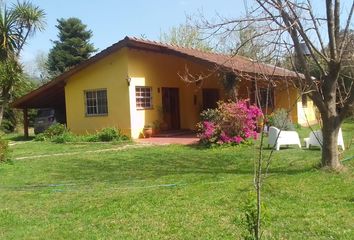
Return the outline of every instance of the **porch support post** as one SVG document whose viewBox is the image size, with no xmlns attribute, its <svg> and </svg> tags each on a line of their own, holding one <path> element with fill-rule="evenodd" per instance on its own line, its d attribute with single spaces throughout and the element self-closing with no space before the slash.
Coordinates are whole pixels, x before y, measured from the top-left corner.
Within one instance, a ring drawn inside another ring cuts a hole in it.
<svg viewBox="0 0 354 240">
<path fill-rule="evenodd" d="M 28 122 L 28 110 L 29 109 L 25 108 L 23 110 L 23 119 L 24 133 L 24 137 L 27 138 L 29 137 Z"/>
</svg>

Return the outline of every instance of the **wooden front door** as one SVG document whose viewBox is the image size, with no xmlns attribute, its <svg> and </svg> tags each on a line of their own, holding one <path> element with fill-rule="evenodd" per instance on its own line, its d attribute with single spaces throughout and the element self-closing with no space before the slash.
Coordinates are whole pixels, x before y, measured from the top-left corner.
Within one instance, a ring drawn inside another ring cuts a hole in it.
<svg viewBox="0 0 354 240">
<path fill-rule="evenodd" d="M 180 121 L 179 100 L 179 89 L 177 88 L 162 88 L 162 100 L 163 116 L 164 120 L 167 125 L 169 130 L 173 130 L 180 129 Z"/>
<path fill-rule="evenodd" d="M 202 90 L 203 102 L 203 110 L 216 108 L 217 106 L 217 102 L 220 100 L 219 91 L 218 89 L 204 89 Z"/>
</svg>

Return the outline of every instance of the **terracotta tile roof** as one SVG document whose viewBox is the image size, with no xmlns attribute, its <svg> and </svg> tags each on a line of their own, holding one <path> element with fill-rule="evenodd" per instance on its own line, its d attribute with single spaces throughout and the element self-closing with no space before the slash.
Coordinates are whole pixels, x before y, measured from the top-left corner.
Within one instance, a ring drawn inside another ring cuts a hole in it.
<svg viewBox="0 0 354 240">
<path fill-rule="evenodd" d="M 295 72 L 282 68 L 260 63 L 248 58 L 237 55 L 231 58 L 226 55 L 216 53 L 206 52 L 194 49 L 181 47 L 179 46 L 161 43 L 133 37 L 125 37 L 124 39 L 114 44 L 98 53 L 89 59 L 81 63 L 60 75 L 48 83 L 27 94 L 13 102 L 11 105 L 16 108 L 26 108 L 51 107 L 55 105 L 62 104 L 64 101 L 64 89 L 65 83 L 70 76 L 98 61 L 106 56 L 123 48 L 126 47 L 134 49 L 138 49 L 160 53 L 174 55 L 199 62 L 206 63 L 209 65 L 222 68 L 224 70 L 233 71 L 239 74 L 249 74 L 253 75 L 261 74 L 274 76 L 284 78 L 297 78 L 298 76 Z M 60 99 L 56 97 L 60 95 Z"/>
<path fill-rule="evenodd" d="M 238 55 L 232 56 L 211 52 L 207 52 L 191 48 L 180 47 L 176 45 L 168 44 L 132 37 L 126 37 L 126 39 L 133 43 L 138 44 L 143 44 L 147 47 L 159 47 L 161 52 L 172 51 L 191 57 L 211 63 L 239 73 L 260 74 L 283 77 L 298 77 L 298 75 L 293 71 L 272 65 L 268 64 L 261 63 L 252 59 Z"/>
</svg>

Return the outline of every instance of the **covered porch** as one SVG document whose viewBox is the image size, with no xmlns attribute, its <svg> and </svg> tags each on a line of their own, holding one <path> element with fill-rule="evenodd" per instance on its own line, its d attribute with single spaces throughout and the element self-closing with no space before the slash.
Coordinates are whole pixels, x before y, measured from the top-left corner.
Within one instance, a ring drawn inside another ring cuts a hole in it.
<svg viewBox="0 0 354 240">
<path fill-rule="evenodd" d="M 65 105 L 65 81 L 52 81 L 48 83 L 41 86 L 35 90 L 24 96 L 18 99 L 11 104 L 11 107 L 18 109 L 22 109 L 23 113 L 23 126 L 24 136 L 27 137 L 29 136 L 29 124 L 28 109 L 38 109 L 49 108 L 65 113 L 66 106 Z"/>
</svg>

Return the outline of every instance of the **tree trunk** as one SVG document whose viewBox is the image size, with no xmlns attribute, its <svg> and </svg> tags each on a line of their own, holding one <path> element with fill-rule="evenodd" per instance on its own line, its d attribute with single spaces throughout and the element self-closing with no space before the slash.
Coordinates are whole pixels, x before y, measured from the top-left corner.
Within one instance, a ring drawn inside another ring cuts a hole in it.
<svg viewBox="0 0 354 240">
<path fill-rule="evenodd" d="M 0 127 L 2 122 L 5 109 L 5 105 L 4 104 L 0 104 Z"/>
<path fill-rule="evenodd" d="M 321 161 L 322 167 L 327 167 L 331 169 L 336 170 L 341 168 L 341 164 L 338 157 L 338 133 L 340 125 L 340 122 L 338 117 L 337 117 L 331 116 L 333 117 L 322 117 L 323 123 L 322 132 L 323 136 L 322 151 L 322 159 Z"/>
<path fill-rule="evenodd" d="M 27 138 L 29 137 L 28 121 L 28 109 L 26 108 L 24 109 L 23 110 L 23 121 L 24 133 L 24 137 Z"/>
</svg>

